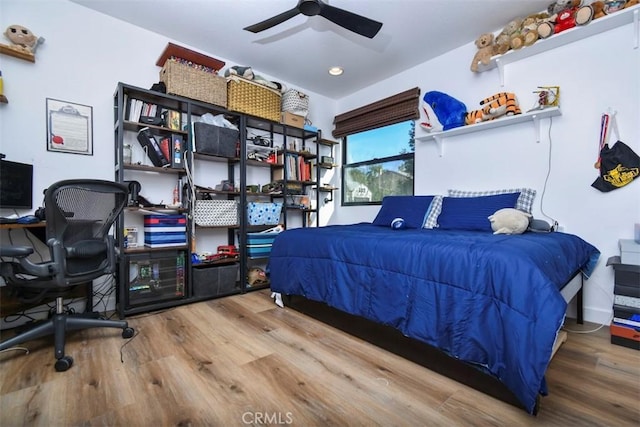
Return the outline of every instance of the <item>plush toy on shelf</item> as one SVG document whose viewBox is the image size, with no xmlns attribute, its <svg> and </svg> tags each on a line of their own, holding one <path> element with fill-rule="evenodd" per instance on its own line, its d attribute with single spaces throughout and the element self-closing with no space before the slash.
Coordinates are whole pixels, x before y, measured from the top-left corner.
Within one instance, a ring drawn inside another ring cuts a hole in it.
<svg viewBox="0 0 640 427">
<path fill-rule="evenodd" d="M 627 0 L 624 6 L 624 9 L 640 4 L 640 0 Z"/>
<path fill-rule="evenodd" d="M 488 65 L 492 56 L 494 55 L 494 35 L 491 33 L 485 33 L 476 39 L 475 44 L 478 49 L 473 58 L 470 69 L 474 72 L 478 72 L 478 64 Z"/>
<path fill-rule="evenodd" d="M 458 127 L 464 126 L 467 109 L 465 104 L 449 95 L 438 91 L 428 91 L 423 97 L 423 108 L 427 116 L 427 121 L 419 123 L 421 127 L 428 132 L 433 132 L 444 131 Z"/>
<path fill-rule="evenodd" d="M 495 94 L 480 101 L 480 109 L 469 112 L 465 115 L 465 123 L 466 125 L 479 123 L 485 121 L 492 120 L 504 116 L 516 115 L 521 113 L 518 103 L 516 95 L 510 92 L 501 92 Z"/>
<path fill-rule="evenodd" d="M 550 15 L 548 20 L 540 25 L 538 29 L 538 32 L 541 38 L 546 38 L 550 36 L 572 28 L 576 26 L 576 13 L 580 8 L 582 4 L 582 0 L 558 0 L 550 5 L 549 4 L 548 11 Z"/>
<path fill-rule="evenodd" d="M 585 25 L 593 20 L 597 19 L 606 15 L 605 10 L 605 2 L 600 0 L 596 0 L 587 5 L 584 5 L 578 8 L 578 9 L 575 13 L 575 17 L 576 25 Z"/>
<path fill-rule="evenodd" d="M 42 37 L 37 37 L 27 28 L 20 25 L 10 25 L 4 32 L 5 37 L 13 44 L 11 47 L 17 50 L 21 50 L 26 53 L 33 55 L 35 54 L 37 47 L 46 40 Z"/>
<path fill-rule="evenodd" d="M 548 20 L 550 16 L 547 12 L 540 12 L 542 13 L 533 14 L 528 16 L 522 20 L 521 27 L 511 36 L 510 43 L 510 47 L 515 50 L 524 47 L 532 45 L 540 38 L 538 30 L 540 25 Z"/>
<path fill-rule="evenodd" d="M 522 18 L 516 18 L 516 19 L 509 21 L 495 39 L 495 43 L 494 54 L 503 54 L 511 49 L 511 40 L 517 32 L 522 26 Z"/>
</svg>

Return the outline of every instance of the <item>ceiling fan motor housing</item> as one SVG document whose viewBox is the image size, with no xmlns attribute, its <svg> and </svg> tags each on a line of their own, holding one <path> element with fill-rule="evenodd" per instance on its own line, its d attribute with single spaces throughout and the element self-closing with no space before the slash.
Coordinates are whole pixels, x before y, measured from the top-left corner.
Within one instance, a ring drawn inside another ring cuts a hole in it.
<svg viewBox="0 0 640 427">
<path fill-rule="evenodd" d="M 319 14 L 321 9 L 321 6 L 318 0 L 300 0 L 298 6 L 298 10 L 303 14 L 307 16 L 315 16 Z"/>
</svg>

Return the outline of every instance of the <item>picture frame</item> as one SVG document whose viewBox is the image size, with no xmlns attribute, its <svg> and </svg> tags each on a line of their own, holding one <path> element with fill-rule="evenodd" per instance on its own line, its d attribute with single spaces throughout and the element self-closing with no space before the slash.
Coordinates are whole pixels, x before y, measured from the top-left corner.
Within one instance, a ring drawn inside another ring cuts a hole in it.
<svg viewBox="0 0 640 427">
<path fill-rule="evenodd" d="M 93 155 L 92 127 L 93 113 L 91 106 L 65 101 L 50 98 L 46 98 L 47 147 L 47 151 L 86 155 Z"/>
</svg>

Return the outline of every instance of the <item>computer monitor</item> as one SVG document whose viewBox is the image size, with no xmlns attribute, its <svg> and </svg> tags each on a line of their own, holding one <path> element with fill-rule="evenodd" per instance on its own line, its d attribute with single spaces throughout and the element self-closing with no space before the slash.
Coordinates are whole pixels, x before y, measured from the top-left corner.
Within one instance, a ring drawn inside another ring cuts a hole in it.
<svg viewBox="0 0 640 427">
<path fill-rule="evenodd" d="M 0 209 L 33 209 L 33 165 L 4 160 L 0 160 Z"/>
</svg>

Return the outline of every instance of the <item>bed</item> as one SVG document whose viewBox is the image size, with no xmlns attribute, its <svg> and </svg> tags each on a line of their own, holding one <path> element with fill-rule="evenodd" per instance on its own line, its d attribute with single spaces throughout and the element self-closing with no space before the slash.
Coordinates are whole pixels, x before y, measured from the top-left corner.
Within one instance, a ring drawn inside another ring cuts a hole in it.
<svg viewBox="0 0 640 427">
<path fill-rule="evenodd" d="M 547 393 L 544 376 L 566 313 L 568 300 L 581 291 L 581 271 L 591 271 L 600 255 L 597 249 L 577 236 L 558 232 L 507 235 L 472 229 L 411 227 L 398 229 L 380 225 L 389 220 L 385 217 L 383 222 L 293 229 L 282 232 L 274 241 L 268 267 L 272 291 L 284 295 L 285 305 L 307 308 L 309 313 L 327 310 L 331 313 L 319 316 L 328 323 L 346 316 L 344 323 L 350 328 L 362 321 L 369 332 L 365 338 L 374 342 L 381 337 L 392 351 L 406 355 L 406 346 L 412 346 L 412 353 L 429 353 L 428 359 L 445 355 L 447 360 L 463 366 L 443 369 L 444 363 L 440 358 L 435 364 L 451 376 L 460 371 L 470 385 L 482 389 L 484 385 L 469 377 L 477 374 L 504 389 L 490 394 L 520 406 L 533 415 L 537 412 L 539 396 Z M 425 218 L 425 212 L 434 207 L 424 199 L 420 218 Z M 441 213 L 449 208 L 445 197 Z M 372 326 L 380 326 L 372 333 Z"/>
</svg>

